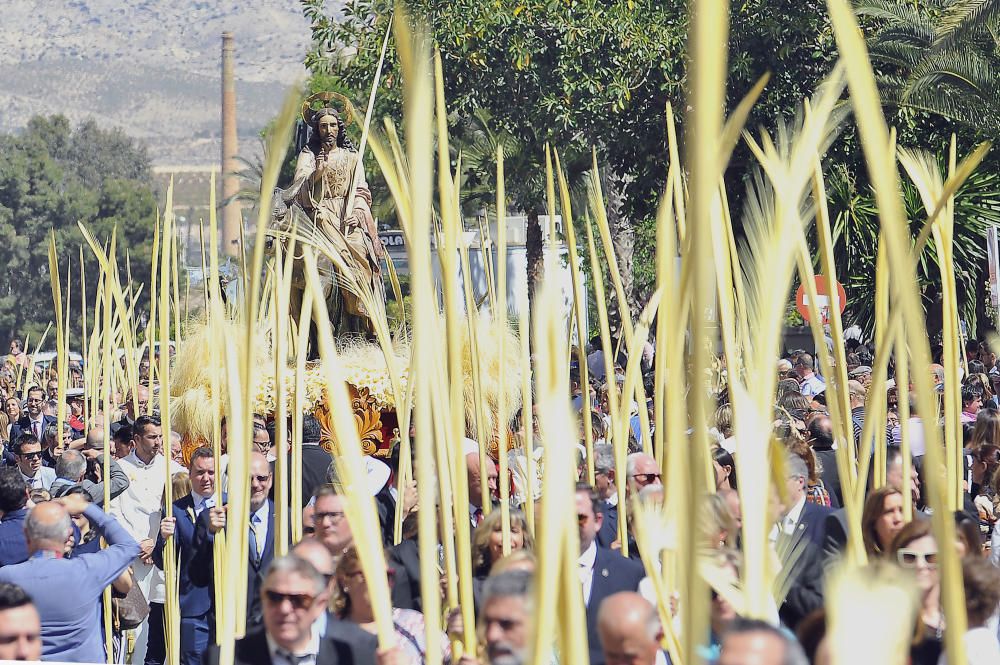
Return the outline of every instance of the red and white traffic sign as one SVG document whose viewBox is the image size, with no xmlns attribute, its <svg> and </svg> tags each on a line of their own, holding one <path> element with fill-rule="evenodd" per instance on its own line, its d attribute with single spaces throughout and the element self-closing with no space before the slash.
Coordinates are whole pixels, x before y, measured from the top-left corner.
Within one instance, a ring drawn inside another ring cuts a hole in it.
<svg viewBox="0 0 1000 665">
<path fill-rule="evenodd" d="M 815 275 L 815 281 L 817 296 L 816 306 L 822 317 L 822 324 L 829 323 L 829 314 L 832 301 L 827 289 L 827 278 L 821 275 Z M 799 285 L 796 294 L 796 308 L 805 321 L 809 322 L 811 318 L 807 294 L 804 285 Z M 844 288 L 839 282 L 835 283 L 840 314 L 844 311 L 846 304 L 846 293 Z"/>
</svg>

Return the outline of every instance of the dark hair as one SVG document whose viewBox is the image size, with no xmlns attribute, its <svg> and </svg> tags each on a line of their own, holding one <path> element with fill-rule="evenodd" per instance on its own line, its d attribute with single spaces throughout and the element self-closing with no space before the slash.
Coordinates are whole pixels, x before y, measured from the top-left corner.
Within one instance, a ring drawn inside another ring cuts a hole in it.
<svg viewBox="0 0 1000 665">
<path fill-rule="evenodd" d="M 331 115 L 337 118 L 338 126 L 337 147 L 344 148 L 351 152 L 356 152 L 356 149 L 346 133 L 346 125 L 340 113 L 335 109 L 331 107 L 325 107 L 314 111 L 312 116 L 308 124 L 311 130 L 311 135 L 307 144 L 312 153 L 317 154 L 320 150 L 320 145 L 319 122 L 322 117 Z"/>
<path fill-rule="evenodd" d="M 728 478 L 731 488 L 735 490 L 738 489 L 736 466 L 733 458 L 730 452 L 720 446 L 713 451 L 713 460 L 718 464 L 723 467 L 729 466 L 731 470 Z"/>
<path fill-rule="evenodd" d="M 311 415 L 303 416 L 301 433 L 302 439 L 302 443 L 320 443 L 322 435 L 322 429 L 318 420 Z"/>
<path fill-rule="evenodd" d="M 196 459 L 207 458 L 214 459 L 214 453 L 212 449 L 204 446 L 200 446 L 193 451 L 190 457 L 189 466 L 193 466 L 193 464 Z"/>
<path fill-rule="evenodd" d="M 133 429 L 132 425 L 121 425 L 112 436 L 112 440 L 116 443 L 121 443 L 130 442 L 133 437 Z"/>
<path fill-rule="evenodd" d="M 875 525 L 878 520 L 883 514 L 886 500 L 892 495 L 902 495 L 899 489 L 886 485 L 869 492 L 864 505 L 861 518 L 861 528 L 864 547 L 868 555 L 872 557 L 882 556 L 885 554 L 878 540 Z"/>
<path fill-rule="evenodd" d="M 975 382 L 969 381 L 962 389 L 962 402 L 963 406 L 967 405 L 976 400 L 982 398 L 982 388 Z"/>
<path fill-rule="evenodd" d="M 23 508 L 27 500 L 27 494 L 25 490 L 25 482 L 17 468 L 11 467 L 0 468 L 0 510 L 5 514 Z"/>
<path fill-rule="evenodd" d="M 588 494 L 592 505 L 592 509 L 595 516 L 604 513 L 603 506 L 604 502 L 593 487 L 589 483 L 581 482 L 577 482 L 575 490 L 576 494 L 583 493 Z"/>
<path fill-rule="evenodd" d="M 41 445 L 41 443 L 37 437 L 31 432 L 23 432 L 18 436 L 16 441 L 12 448 L 13 454 L 19 454 L 22 447 L 26 445 L 38 444 Z"/>
<path fill-rule="evenodd" d="M 819 417 L 811 419 L 807 426 L 810 438 L 812 442 L 822 444 L 822 448 L 832 448 L 834 442 L 832 432 L 832 425 L 830 419 L 825 417 Z"/>
<path fill-rule="evenodd" d="M 33 392 L 42 392 L 44 397 L 45 391 L 41 386 L 37 385 L 33 385 L 29 387 L 25 393 L 26 396 Z"/>
<path fill-rule="evenodd" d="M 137 435 L 140 436 L 144 435 L 146 427 L 150 425 L 160 427 L 161 423 L 160 417 L 156 415 L 142 415 L 135 419 L 133 426 L 132 438 L 134 439 Z"/>
<path fill-rule="evenodd" d="M 17 608 L 34 604 L 32 598 L 19 586 L 11 583 L 0 583 L 0 611 Z"/>
</svg>

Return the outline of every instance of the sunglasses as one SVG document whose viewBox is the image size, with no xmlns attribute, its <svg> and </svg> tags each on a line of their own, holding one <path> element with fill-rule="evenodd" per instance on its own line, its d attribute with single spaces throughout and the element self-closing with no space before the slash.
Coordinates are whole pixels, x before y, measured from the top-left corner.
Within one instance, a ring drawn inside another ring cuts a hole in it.
<svg viewBox="0 0 1000 665">
<path fill-rule="evenodd" d="M 271 590 L 265 590 L 264 595 L 268 602 L 274 605 L 281 605 L 283 601 L 288 600 L 294 610 L 301 610 L 310 608 L 315 600 L 314 596 L 307 594 L 287 594 Z"/>
<path fill-rule="evenodd" d="M 17 455 L 22 458 L 27 460 L 31 460 L 40 458 L 42 454 L 40 450 L 36 452 L 20 453 Z"/>
<path fill-rule="evenodd" d="M 320 512 L 314 513 L 314 519 L 315 523 L 321 523 L 328 519 L 329 519 L 335 523 L 339 523 L 345 516 L 345 513 L 340 511 L 334 511 L 332 512 Z"/>
<path fill-rule="evenodd" d="M 360 569 L 345 575 L 349 578 L 356 578 L 359 582 L 363 582 L 365 578 L 364 570 Z M 396 574 L 396 570 L 392 568 L 386 568 L 387 576 L 387 580 L 390 587 L 394 585 Z"/>
<path fill-rule="evenodd" d="M 643 473 L 641 474 L 635 474 L 633 477 L 637 483 L 642 484 L 649 484 L 656 480 L 658 480 L 661 478 L 661 474 L 657 473 Z"/>
<path fill-rule="evenodd" d="M 270 479 L 270 475 L 251 475 L 250 477 L 251 481 L 255 480 L 259 483 L 265 483 Z"/>
<path fill-rule="evenodd" d="M 906 568 L 916 568 L 921 562 L 929 568 L 936 568 L 938 552 L 925 553 L 910 549 L 900 549 L 897 553 L 897 559 L 899 564 Z"/>
</svg>

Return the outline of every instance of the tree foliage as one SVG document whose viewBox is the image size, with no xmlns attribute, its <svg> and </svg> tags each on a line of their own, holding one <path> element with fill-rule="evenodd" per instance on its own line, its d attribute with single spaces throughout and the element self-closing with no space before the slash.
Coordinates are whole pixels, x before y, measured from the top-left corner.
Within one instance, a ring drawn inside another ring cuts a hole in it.
<svg viewBox="0 0 1000 665">
<path fill-rule="evenodd" d="M 79 348 L 80 318 L 79 246 L 84 243 L 76 222 L 81 221 L 88 225 L 99 241 L 107 241 L 116 227 L 122 283 L 126 283 L 126 250 L 130 258 L 133 283 L 148 283 L 152 238 L 157 206 L 152 187 L 149 156 L 144 148 L 118 130 L 105 131 L 89 120 L 74 128 L 67 117 L 32 117 L 23 133 L 0 136 L 0 238 L 0 271 L 0 339 L 30 335 L 35 341 L 54 317 L 49 275 L 48 246 L 50 229 L 55 234 L 65 301 L 67 267 L 72 285 L 71 323 L 74 348 Z M 92 309 L 99 268 L 88 247 L 83 248 L 89 284 L 88 301 Z"/>
</svg>

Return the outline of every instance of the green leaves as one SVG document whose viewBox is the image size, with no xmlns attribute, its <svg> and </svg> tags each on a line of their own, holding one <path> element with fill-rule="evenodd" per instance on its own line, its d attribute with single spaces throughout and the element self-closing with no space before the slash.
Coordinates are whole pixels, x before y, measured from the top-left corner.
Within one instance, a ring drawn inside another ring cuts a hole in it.
<svg viewBox="0 0 1000 665">
<path fill-rule="evenodd" d="M 54 230 L 63 273 L 81 241 L 76 221 L 87 222 L 100 240 L 108 238 L 117 223 L 119 246 L 127 249 L 133 258 L 132 275 L 137 282 L 147 282 L 148 260 L 156 203 L 150 178 L 149 157 L 144 150 L 121 132 L 101 130 L 91 121 L 74 128 L 65 116 L 33 117 L 23 134 L 0 136 L 0 233 L 5 240 L 0 245 L 0 338 L 23 337 L 27 332 L 36 338 L 53 317 L 48 279 L 47 235 Z M 78 307 L 79 266 L 74 263 L 72 273 L 74 299 L 71 306 Z M 80 319 L 78 311 L 73 311 L 73 339 L 78 341 Z M 88 267 L 88 274 L 97 275 L 96 264 Z M 120 252 L 124 283 L 124 251 Z"/>
</svg>

